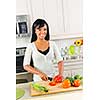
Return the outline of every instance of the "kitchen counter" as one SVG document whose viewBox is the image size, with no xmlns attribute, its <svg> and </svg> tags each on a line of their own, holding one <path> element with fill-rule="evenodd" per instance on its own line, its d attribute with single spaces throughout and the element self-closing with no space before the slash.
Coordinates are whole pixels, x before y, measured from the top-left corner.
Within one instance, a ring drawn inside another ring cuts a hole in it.
<svg viewBox="0 0 100 100">
<path fill-rule="evenodd" d="M 50 94 L 46 95 L 38 96 L 31 97 L 30 94 L 30 90 L 29 92 L 30 88 L 29 90 L 30 86 L 30 81 L 29 83 L 17 84 L 16 85 L 17 88 L 21 88 L 25 90 L 25 93 L 23 97 L 17 100 L 67 100 L 65 99 L 70 100 L 82 100 L 83 92 L 82 90 L 73 91 L 69 92 L 58 93 L 54 94 Z"/>
</svg>

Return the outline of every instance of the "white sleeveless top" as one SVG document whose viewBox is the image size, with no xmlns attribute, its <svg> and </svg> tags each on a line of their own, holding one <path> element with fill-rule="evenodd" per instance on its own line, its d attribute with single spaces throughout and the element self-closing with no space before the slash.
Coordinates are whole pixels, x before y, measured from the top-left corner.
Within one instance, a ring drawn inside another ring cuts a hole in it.
<svg viewBox="0 0 100 100">
<path fill-rule="evenodd" d="M 52 61 L 56 56 L 57 63 L 60 61 L 64 60 L 63 59 L 61 56 L 59 51 L 54 41 L 49 41 L 50 45 L 50 47 L 49 52 L 45 55 L 39 52 L 36 47 L 34 41 L 33 43 L 29 43 L 29 45 L 27 46 L 24 58 L 23 66 L 28 65 L 30 65 L 31 57 L 32 55 L 32 59 L 34 64 L 33 66 L 34 66 L 46 74 L 48 75 L 46 76 L 53 77 L 54 75 L 54 70 Z M 36 83 L 36 81 L 41 81 L 42 80 L 38 75 L 34 74 L 33 79 Z"/>
</svg>

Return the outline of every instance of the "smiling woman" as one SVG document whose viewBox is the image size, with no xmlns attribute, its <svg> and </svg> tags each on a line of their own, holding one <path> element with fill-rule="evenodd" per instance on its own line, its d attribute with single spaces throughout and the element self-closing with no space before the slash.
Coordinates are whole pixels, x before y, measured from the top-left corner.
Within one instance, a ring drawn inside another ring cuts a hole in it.
<svg viewBox="0 0 100 100">
<path fill-rule="evenodd" d="M 47 26 L 45 25 L 41 28 L 38 27 L 40 26 L 37 26 L 35 32 L 36 30 L 37 36 L 38 38 L 43 39 L 44 39 L 47 33 Z"/>
<path fill-rule="evenodd" d="M 32 35 L 31 42 L 36 41 L 38 36 L 37 34 L 42 34 L 43 32 L 46 36 L 43 38 L 48 41 L 50 39 L 49 32 L 49 27 L 46 21 L 42 19 L 38 19 L 33 23 L 32 28 Z"/>
<path fill-rule="evenodd" d="M 52 62 L 55 57 L 56 57 L 58 65 L 59 72 L 58 73 L 58 77 L 59 75 L 63 77 L 63 60 L 57 47 L 55 43 L 56 42 L 50 41 L 48 40 L 50 39 L 49 32 L 49 27 L 46 21 L 42 19 L 38 19 L 33 23 L 32 28 L 32 37 L 31 42 L 28 46 L 25 53 L 24 62 L 23 67 L 24 65 L 24 69 L 33 74 L 34 74 L 34 79 L 32 80 L 37 81 L 43 80 L 46 81 L 48 80 L 48 77 L 54 77 L 54 69 L 52 65 L 53 65 L 53 62 Z M 32 57 L 33 65 L 34 63 L 33 67 L 30 65 L 31 57 Z"/>
</svg>

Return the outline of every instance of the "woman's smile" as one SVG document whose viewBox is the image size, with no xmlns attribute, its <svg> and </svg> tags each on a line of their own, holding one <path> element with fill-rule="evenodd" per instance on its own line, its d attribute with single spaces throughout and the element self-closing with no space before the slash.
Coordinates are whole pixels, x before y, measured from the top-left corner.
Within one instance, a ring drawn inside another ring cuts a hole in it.
<svg viewBox="0 0 100 100">
<path fill-rule="evenodd" d="M 45 38 L 46 34 L 44 33 L 40 33 L 39 36 L 41 39 L 44 38 Z"/>
<path fill-rule="evenodd" d="M 36 28 L 36 33 L 38 38 L 40 39 L 44 39 L 47 33 L 47 26 L 45 24 L 44 26 L 40 28 Z"/>
</svg>

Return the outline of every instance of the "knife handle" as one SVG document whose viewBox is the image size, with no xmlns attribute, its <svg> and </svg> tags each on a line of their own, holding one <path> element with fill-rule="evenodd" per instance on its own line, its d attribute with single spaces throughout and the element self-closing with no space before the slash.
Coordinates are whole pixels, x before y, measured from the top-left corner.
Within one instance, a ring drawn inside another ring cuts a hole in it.
<svg viewBox="0 0 100 100">
<path fill-rule="evenodd" d="M 52 77 L 48 77 L 48 80 L 52 81 L 53 78 Z"/>
</svg>

